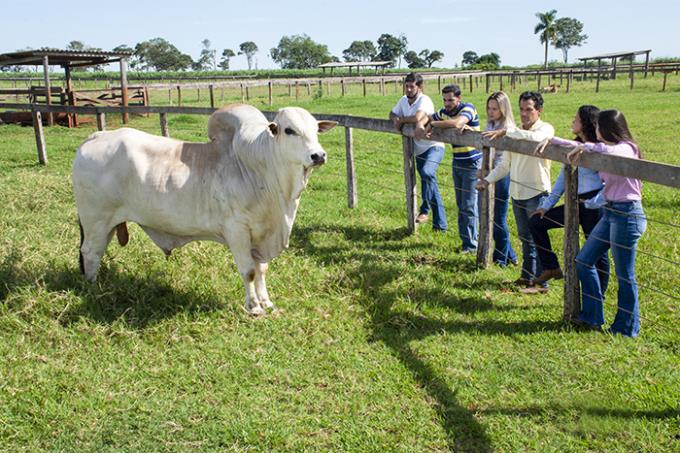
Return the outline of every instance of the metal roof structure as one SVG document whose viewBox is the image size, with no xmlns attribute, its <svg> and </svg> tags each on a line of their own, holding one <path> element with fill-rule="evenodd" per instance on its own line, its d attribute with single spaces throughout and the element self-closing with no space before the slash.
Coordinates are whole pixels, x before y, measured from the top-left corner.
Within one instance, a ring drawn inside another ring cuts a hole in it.
<svg viewBox="0 0 680 453">
<path fill-rule="evenodd" d="M 68 66 L 73 67 L 88 66 L 92 66 L 117 62 L 123 58 L 127 58 L 131 56 L 133 52 L 121 52 L 103 51 L 85 50 L 79 51 L 48 48 L 33 50 L 29 50 L 0 54 L 0 66 L 7 66 L 20 65 L 24 66 L 43 65 L 44 58 L 47 57 L 50 65 Z"/>
<path fill-rule="evenodd" d="M 647 50 L 643 50 L 622 52 L 617 52 L 587 57 L 578 58 L 578 60 L 584 61 L 593 60 L 597 60 L 610 59 L 638 55 L 647 54 L 647 55 L 651 52 L 651 48 Z"/>
</svg>

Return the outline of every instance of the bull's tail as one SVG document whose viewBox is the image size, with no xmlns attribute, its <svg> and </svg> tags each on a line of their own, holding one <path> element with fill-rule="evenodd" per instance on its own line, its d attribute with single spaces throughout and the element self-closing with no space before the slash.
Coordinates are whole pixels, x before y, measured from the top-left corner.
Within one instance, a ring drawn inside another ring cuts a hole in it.
<svg viewBox="0 0 680 453">
<path fill-rule="evenodd" d="M 118 241 L 121 246 L 124 246 L 128 244 L 129 240 L 129 233 L 125 222 L 122 222 L 116 226 L 116 233 Z"/>
<path fill-rule="evenodd" d="M 84 231 L 82 225 L 79 218 L 78 219 L 79 226 L 80 232 L 80 236 L 79 257 L 79 265 L 81 274 L 85 273 L 84 265 L 84 261 L 82 251 L 82 247 L 84 239 Z"/>
</svg>

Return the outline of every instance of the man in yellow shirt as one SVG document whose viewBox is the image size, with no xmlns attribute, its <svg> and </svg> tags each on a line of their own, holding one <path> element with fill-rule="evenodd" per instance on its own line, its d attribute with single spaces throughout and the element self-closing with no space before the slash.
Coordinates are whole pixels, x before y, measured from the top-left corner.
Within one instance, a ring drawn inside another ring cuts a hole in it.
<svg viewBox="0 0 680 453">
<path fill-rule="evenodd" d="M 510 174 L 510 194 L 519 237 L 522 244 L 523 260 L 520 278 L 515 282 L 521 286 L 530 287 L 542 271 L 537 255 L 536 247 L 529 229 L 529 218 L 549 192 L 551 187 L 550 174 L 550 160 L 511 152 L 505 152 L 501 161 L 489 174 L 477 183 L 477 189 L 483 190 L 493 183 Z M 554 127 L 540 120 L 540 116 L 543 110 L 543 99 L 541 93 L 528 91 L 521 94 L 519 101 L 522 128 L 512 128 L 483 132 L 485 136 L 495 139 L 505 136 L 512 138 L 541 142 L 554 136 Z M 547 286 L 544 282 L 541 287 L 547 291 Z"/>
</svg>

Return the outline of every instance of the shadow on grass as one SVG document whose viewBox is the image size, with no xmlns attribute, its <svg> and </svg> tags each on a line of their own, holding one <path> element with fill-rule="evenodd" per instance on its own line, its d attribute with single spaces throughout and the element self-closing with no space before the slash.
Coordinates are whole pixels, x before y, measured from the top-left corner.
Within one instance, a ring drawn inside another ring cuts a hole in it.
<svg viewBox="0 0 680 453">
<path fill-rule="evenodd" d="M 179 313 L 193 314 L 223 310 L 229 307 L 224 302 L 188 289 L 184 290 L 171 285 L 154 275 L 143 278 L 123 272 L 119 272 L 115 263 L 103 264 L 99 270 L 97 283 L 90 283 L 80 274 L 75 261 L 73 266 L 54 269 L 36 276 L 21 268 L 21 257 L 13 250 L 0 264 L 0 301 L 5 300 L 10 293 L 24 287 L 33 287 L 38 280 L 49 292 L 60 293 L 72 292 L 80 298 L 81 302 L 76 304 L 67 304 L 59 314 L 58 318 L 61 325 L 68 326 L 84 317 L 101 324 L 109 324 L 122 321 L 128 328 L 141 330 L 162 320 L 174 317 Z"/>
<path fill-rule="evenodd" d="M 662 410 L 648 410 L 594 407 L 567 405 L 548 405 L 546 406 L 532 406 L 521 408 L 513 408 L 491 407 L 478 409 L 478 412 L 488 414 L 496 414 L 525 417 L 542 416 L 547 414 L 576 412 L 579 414 L 585 414 L 600 417 L 607 417 L 633 419 L 654 419 L 661 420 L 665 419 L 674 420 L 680 417 L 680 410 L 670 408 Z"/>
<path fill-rule="evenodd" d="M 460 298 L 447 294 L 444 290 L 415 288 L 406 293 L 389 289 L 392 283 L 399 279 L 405 269 L 428 265 L 435 272 L 442 268 L 467 273 L 474 272 L 474 264 L 458 256 L 448 259 L 441 259 L 429 256 L 426 251 L 432 247 L 428 244 L 405 244 L 401 242 L 409 233 L 405 230 L 387 231 L 332 225 L 311 225 L 293 230 L 292 244 L 303 249 L 306 254 L 320 263 L 333 263 L 345 266 L 346 276 L 340 282 L 350 290 L 359 290 L 359 299 L 366 309 L 371 340 L 385 344 L 436 402 L 433 406 L 447 435 L 449 450 L 487 452 L 493 450 L 489 436 L 470 410 L 460 404 L 455 393 L 428 363 L 412 349 L 411 342 L 443 332 L 472 332 L 490 335 L 514 335 L 562 329 L 562 322 L 540 321 L 505 322 L 484 320 L 470 322 L 437 320 L 409 312 L 396 312 L 392 307 L 397 301 L 406 297 L 418 307 L 422 304 L 446 307 L 463 314 L 495 310 L 511 310 L 515 307 L 497 307 L 489 299 L 470 297 Z M 330 244 L 322 240 L 322 245 L 315 245 L 315 234 L 320 232 L 330 233 L 345 239 Z M 478 274 L 476 285 L 498 289 L 498 284 L 489 280 L 487 275 Z M 405 250 L 420 254 L 413 257 L 395 256 L 391 262 L 383 255 Z"/>
</svg>

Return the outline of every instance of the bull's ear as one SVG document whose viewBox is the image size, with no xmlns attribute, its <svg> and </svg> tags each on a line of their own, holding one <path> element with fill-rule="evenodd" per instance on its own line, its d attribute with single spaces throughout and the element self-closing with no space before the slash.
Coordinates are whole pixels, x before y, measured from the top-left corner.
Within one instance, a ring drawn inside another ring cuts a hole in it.
<svg viewBox="0 0 680 453">
<path fill-rule="evenodd" d="M 271 121 L 268 125 L 268 130 L 271 136 L 275 136 L 278 135 L 279 129 L 278 131 L 278 126 L 276 123 L 272 122 Z"/>
<path fill-rule="evenodd" d="M 335 121 L 329 121 L 323 120 L 325 121 L 318 121 L 318 133 L 323 133 L 328 131 L 334 127 L 339 123 Z"/>
</svg>

